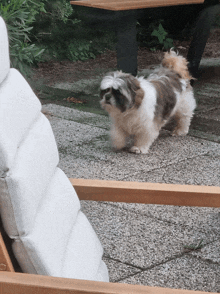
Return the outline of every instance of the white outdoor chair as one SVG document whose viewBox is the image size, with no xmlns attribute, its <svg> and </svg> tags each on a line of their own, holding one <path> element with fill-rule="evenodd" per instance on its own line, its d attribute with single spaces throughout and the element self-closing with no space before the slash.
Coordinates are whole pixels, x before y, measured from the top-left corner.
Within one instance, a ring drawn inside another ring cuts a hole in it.
<svg viewBox="0 0 220 294">
<path fill-rule="evenodd" d="M 102 259 L 103 249 L 94 231 L 86 217 L 80 209 L 80 203 L 76 193 L 69 180 L 61 169 L 57 168 L 59 157 L 56 142 L 49 121 L 41 112 L 41 103 L 21 74 L 15 69 L 10 69 L 9 49 L 7 31 L 4 21 L 0 17 L 0 214 L 4 228 L 8 236 L 13 240 L 12 247 L 15 256 L 23 272 L 28 273 L 60 277 L 100 281 L 108 281 L 108 270 Z"/>
</svg>

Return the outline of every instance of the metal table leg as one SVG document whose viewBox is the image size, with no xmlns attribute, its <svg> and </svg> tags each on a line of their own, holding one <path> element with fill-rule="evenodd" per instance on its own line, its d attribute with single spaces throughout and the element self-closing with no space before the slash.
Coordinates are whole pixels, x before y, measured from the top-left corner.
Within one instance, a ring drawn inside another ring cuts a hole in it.
<svg viewBox="0 0 220 294">
<path fill-rule="evenodd" d="M 123 72 L 130 73 L 135 76 L 137 75 L 137 61 L 138 47 L 136 37 L 137 32 L 136 31 L 136 26 L 137 20 L 135 16 L 132 16 L 128 17 L 124 17 L 120 20 L 116 29 L 117 41 L 117 66 L 118 70 L 122 70 Z"/>
</svg>

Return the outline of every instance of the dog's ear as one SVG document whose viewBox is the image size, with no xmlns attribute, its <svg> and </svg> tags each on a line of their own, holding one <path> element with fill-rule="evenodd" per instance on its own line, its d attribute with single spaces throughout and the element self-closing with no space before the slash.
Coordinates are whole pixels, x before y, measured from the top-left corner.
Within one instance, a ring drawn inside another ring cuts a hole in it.
<svg viewBox="0 0 220 294">
<path fill-rule="evenodd" d="M 140 83 L 136 78 L 131 75 L 129 75 L 127 82 L 128 83 L 128 87 L 130 88 L 134 105 L 137 107 L 139 107 L 142 102 L 142 101 L 144 97 L 144 92 L 142 88 L 140 87 Z"/>
<path fill-rule="evenodd" d="M 139 88 L 136 92 L 135 100 L 135 104 L 138 108 L 140 106 L 144 97 L 144 92 L 142 88 Z"/>
</svg>

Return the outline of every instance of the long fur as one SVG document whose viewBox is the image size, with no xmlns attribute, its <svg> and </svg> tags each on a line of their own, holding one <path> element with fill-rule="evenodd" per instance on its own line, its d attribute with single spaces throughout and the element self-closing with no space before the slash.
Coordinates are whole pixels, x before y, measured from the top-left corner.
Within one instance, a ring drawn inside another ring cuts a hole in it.
<svg viewBox="0 0 220 294">
<path fill-rule="evenodd" d="M 141 153 L 146 154 L 154 141 L 158 137 L 160 129 L 173 117 L 176 119 L 176 127 L 173 132 L 173 135 L 178 135 L 183 136 L 187 134 L 196 104 L 190 82 L 191 77 L 188 71 L 186 59 L 172 51 L 165 53 L 161 67 L 154 72 L 146 79 L 142 77 L 136 78 L 129 74 L 118 71 L 110 73 L 103 78 L 100 88 L 101 101 L 101 105 L 109 114 L 112 120 L 111 137 L 112 144 L 115 149 L 122 149 L 126 144 L 126 139 L 132 135 L 134 138 L 134 144 L 129 151 L 136 153 Z"/>
</svg>

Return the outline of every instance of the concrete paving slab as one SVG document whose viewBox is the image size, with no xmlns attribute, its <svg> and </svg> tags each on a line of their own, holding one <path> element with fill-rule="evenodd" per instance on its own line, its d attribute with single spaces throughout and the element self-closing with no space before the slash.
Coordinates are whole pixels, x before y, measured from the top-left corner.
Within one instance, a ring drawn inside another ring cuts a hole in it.
<svg viewBox="0 0 220 294">
<path fill-rule="evenodd" d="M 120 180 L 130 180 L 132 176 L 134 181 L 136 176 L 139 181 L 146 181 L 147 172 L 159 169 L 156 180 L 158 183 L 158 174 L 160 178 L 164 176 L 164 170 L 169 168 L 172 164 L 183 164 L 186 160 L 188 165 L 191 160 L 195 166 L 197 156 L 203 156 L 203 162 L 204 168 L 209 169 L 209 165 L 211 161 L 207 154 L 211 151 L 219 148 L 219 144 L 188 136 L 184 137 L 172 137 L 168 131 L 162 131 L 161 135 L 155 142 L 147 155 L 138 155 L 129 153 L 125 151 L 118 152 L 114 152 L 111 148 L 108 136 L 109 121 L 107 117 L 100 115 L 96 115 L 88 113 L 82 112 L 81 117 L 78 111 L 72 109 L 68 110 L 65 107 L 57 106 L 53 107 L 43 107 L 53 114 L 49 117 L 55 136 L 62 161 L 62 167 L 69 177 L 79 177 L 74 172 L 75 163 L 74 162 L 76 158 L 82 158 L 82 167 L 81 171 L 83 178 L 87 178 L 88 169 L 91 169 L 94 171 L 92 178 L 111 179 Z M 98 118 L 89 122 L 89 125 L 72 121 L 82 119 L 88 119 L 95 117 Z M 211 174 L 214 174 L 213 166 L 218 167 L 218 161 L 210 167 L 210 172 L 206 175 L 211 175 L 211 179 L 215 180 Z M 196 175 L 192 179 L 191 175 L 189 176 L 191 183 L 197 183 Z M 59 118 L 62 116 L 62 112 L 64 112 L 64 117 L 71 117 L 71 120 Z M 102 127 L 97 127 L 96 121 L 102 121 Z M 178 165 L 174 170 L 174 175 L 177 175 Z M 65 167 L 65 163 L 69 166 L 71 166 L 71 170 Z M 181 169 L 179 166 L 180 179 L 182 178 Z M 88 177 L 91 177 L 92 173 L 90 170 Z M 215 182 L 219 181 L 217 172 L 217 178 Z M 87 164 L 83 164 L 86 158 Z M 208 183 L 208 179 L 204 184 Z M 206 162 L 208 159 L 208 165 Z M 78 161 L 78 165 L 81 163 Z"/>
<path fill-rule="evenodd" d="M 109 272 L 110 282 L 117 282 L 128 277 L 141 272 L 141 271 L 139 268 L 125 264 L 119 261 L 108 258 L 104 256 L 103 259 L 103 260 L 106 264 Z"/>
<path fill-rule="evenodd" d="M 99 95 L 99 89 L 101 81 L 102 78 L 100 77 L 97 78 L 88 80 L 89 79 L 83 79 L 73 83 L 57 83 L 53 85 L 54 88 L 59 89 L 68 90 L 76 93 L 93 94 Z"/>
<path fill-rule="evenodd" d="M 151 286 L 165 287 L 169 288 L 186 289 L 191 289 L 197 291 L 201 291 L 220 292 L 220 281 L 219 279 L 220 265 L 216 264 L 211 264 L 186 255 L 184 256 L 170 261 L 165 264 L 159 265 L 153 268 L 138 274 L 134 275 L 129 278 L 122 280 L 123 283 L 139 284 Z"/>
<path fill-rule="evenodd" d="M 202 58 L 200 65 L 201 68 L 203 69 L 213 67 L 211 68 L 219 67 L 220 65 L 220 58 Z"/>
<path fill-rule="evenodd" d="M 218 235 L 207 226 L 202 227 L 196 226 L 177 225 L 138 213 L 133 211 L 125 210 L 115 206 L 104 203 L 90 202 L 82 201 L 82 209 L 92 224 L 103 245 L 106 257 L 119 261 L 128 265 L 137 267 L 143 270 L 169 260 L 178 256 L 182 256 L 184 253 L 184 246 L 196 243 L 203 239 L 204 244 L 217 240 Z"/>
<path fill-rule="evenodd" d="M 172 224 L 193 227 L 197 227 L 201 229 L 208 230 L 212 230 L 218 239 L 220 232 L 220 221 L 219 208 L 201 207 L 172 206 L 172 205 L 167 206 L 163 205 L 146 204 L 130 203 L 113 203 L 111 204 L 122 209 L 127 210 L 140 215 L 143 215 L 143 217 L 149 217 L 156 220 L 163 221 L 167 223 Z"/>
<path fill-rule="evenodd" d="M 53 116 L 49 119 L 58 145 L 58 148 L 65 148 L 69 147 L 71 149 L 70 152 L 73 153 L 77 154 L 79 148 L 83 143 L 87 142 L 87 144 L 90 142 L 95 144 L 94 142 L 94 138 L 98 138 L 102 136 L 106 135 L 106 131 L 101 128 L 93 127 L 83 124 L 58 118 Z M 77 148 L 75 149 L 71 150 L 73 149 L 71 148 Z"/>
<path fill-rule="evenodd" d="M 199 90 L 196 94 L 197 102 L 197 107 L 195 111 L 195 114 L 198 115 L 201 113 L 204 113 L 211 110 L 215 109 L 219 107 L 219 103 L 220 99 L 219 96 L 217 97 L 214 96 L 214 97 L 209 94 L 209 96 L 208 97 L 204 95 L 204 92 L 200 92 Z M 219 92 L 220 94 L 220 90 L 219 88 Z"/>
<path fill-rule="evenodd" d="M 220 167 L 220 156 L 215 154 L 220 152 L 218 149 L 213 152 L 211 151 L 201 155 L 188 158 L 170 164 L 165 167 L 156 168 L 152 171 L 138 171 L 134 174 L 129 176 L 126 180 L 133 181 L 153 182 L 164 183 L 180 184 L 197 185 L 220 186 L 220 175 L 219 171 Z"/>
<path fill-rule="evenodd" d="M 215 108 L 211 107 L 213 108 L 210 107 L 209 109 L 206 109 L 206 111 L 202 111 L 200 115 L 199 113 L 199 116 L 205 119 L 209 119 L 211 118 L 216 121 L 220 122 L 220 107 L 216 106 Z"/>
<path fill-rule="evenodd" d="M 201 95 L 209 98 L 207 99 L 208 101 L 210 97 L 218 97 L 216 98 L 220 99 L 219 97 L 220 89 L 220 85 L 218 85 L 211 83 L 206 83 L 202 85 L 202 86 L 195 90 L 195 95 Z"/>
<path fill-rule="evenodd" d="M 212 148 L 209 144 L 200 150 L 200 154 L 198 149 L 194 149 L 190 154 L 191 148 L 188 148 L 188 152 L 185 156 L 189 158 L 186 160 L 182 151 L 180 147 L 179 153 L 180 151 L 179 157 L 175 154 L 174 158 L 166 151 L 161 150 L 161 153 L 157 152 L 139 156 L 126 152 L 116 153 L 111 150 L 106 136 L 101 134 L 93 139 L 93 146 L 91 146 L 91 141 L 82 143 L 78 145 L 74 144 L 71 144 L 64 148 L 65 144 L 59 146 L 59 140 L 58 143 L 61 161 L 60 164 L 69 177 L 76 177 L 113 180 L 131 180 L 136 181 L 184 183 L 186 182 L 190 184 L 198 184 L 200 183 L 204 185 L 215 184 L 219 184 L 219 174 L 214 172 L 219 170 L 219 161 L 208 157 L 208 147 Z M 201 174 L 201 167 L 198 162 L 199 156 L 203 156 L 201 162 L 203 166 L 203 170 L 208 172 L 206 174 Z M 188 171 L 183 175 L 180 167 L 187 167 Z M 76 166 L 81 169 L 80 171 L 76 170 Z M 87 164 L 85 164 L 85 159 L 87 160 Z M 162 157 L 163 153 L 166 158 Z M 193 171 L 190 169 L 192 165 Z M 100 141 L 102 145 L 100 148 Z"/>
<path fill-rule="evenodd" d="M 213 134 L 207 133 L 204 131 L 195 130 L 191 129 L 189 132 L 189 135 L 195 137 L 195 138 L 199 138 L 207 140 L 213 142 L 220 143 L 220 136 Z"/>
<path fill-rule="evenodd" d="M 218 241 L 213 242 L 210 244 L 208 244 L 201 249 L 201 250 L 189 252 L 191 253 L 189 254 L 195 256 L 204 261 L 206 261 L 218 264 L 219 266 L 220 264 L 220 239 L 216 240 Z"/>
<path fill-rule="evenodd" d="M 43 111 L 59 118 L 66 119 L 64 120 L 74 121 L 79 123 L 83 123 L 85 125 L 89 125 L 106 129 L 110 129 L 110 121 L 108 117 L 104 115 L 100 115 L 88 112 L 80 111 L 79 110 L 67 107 L 54 104 L 47 104 L 42 106 Z"/>
</svg>

